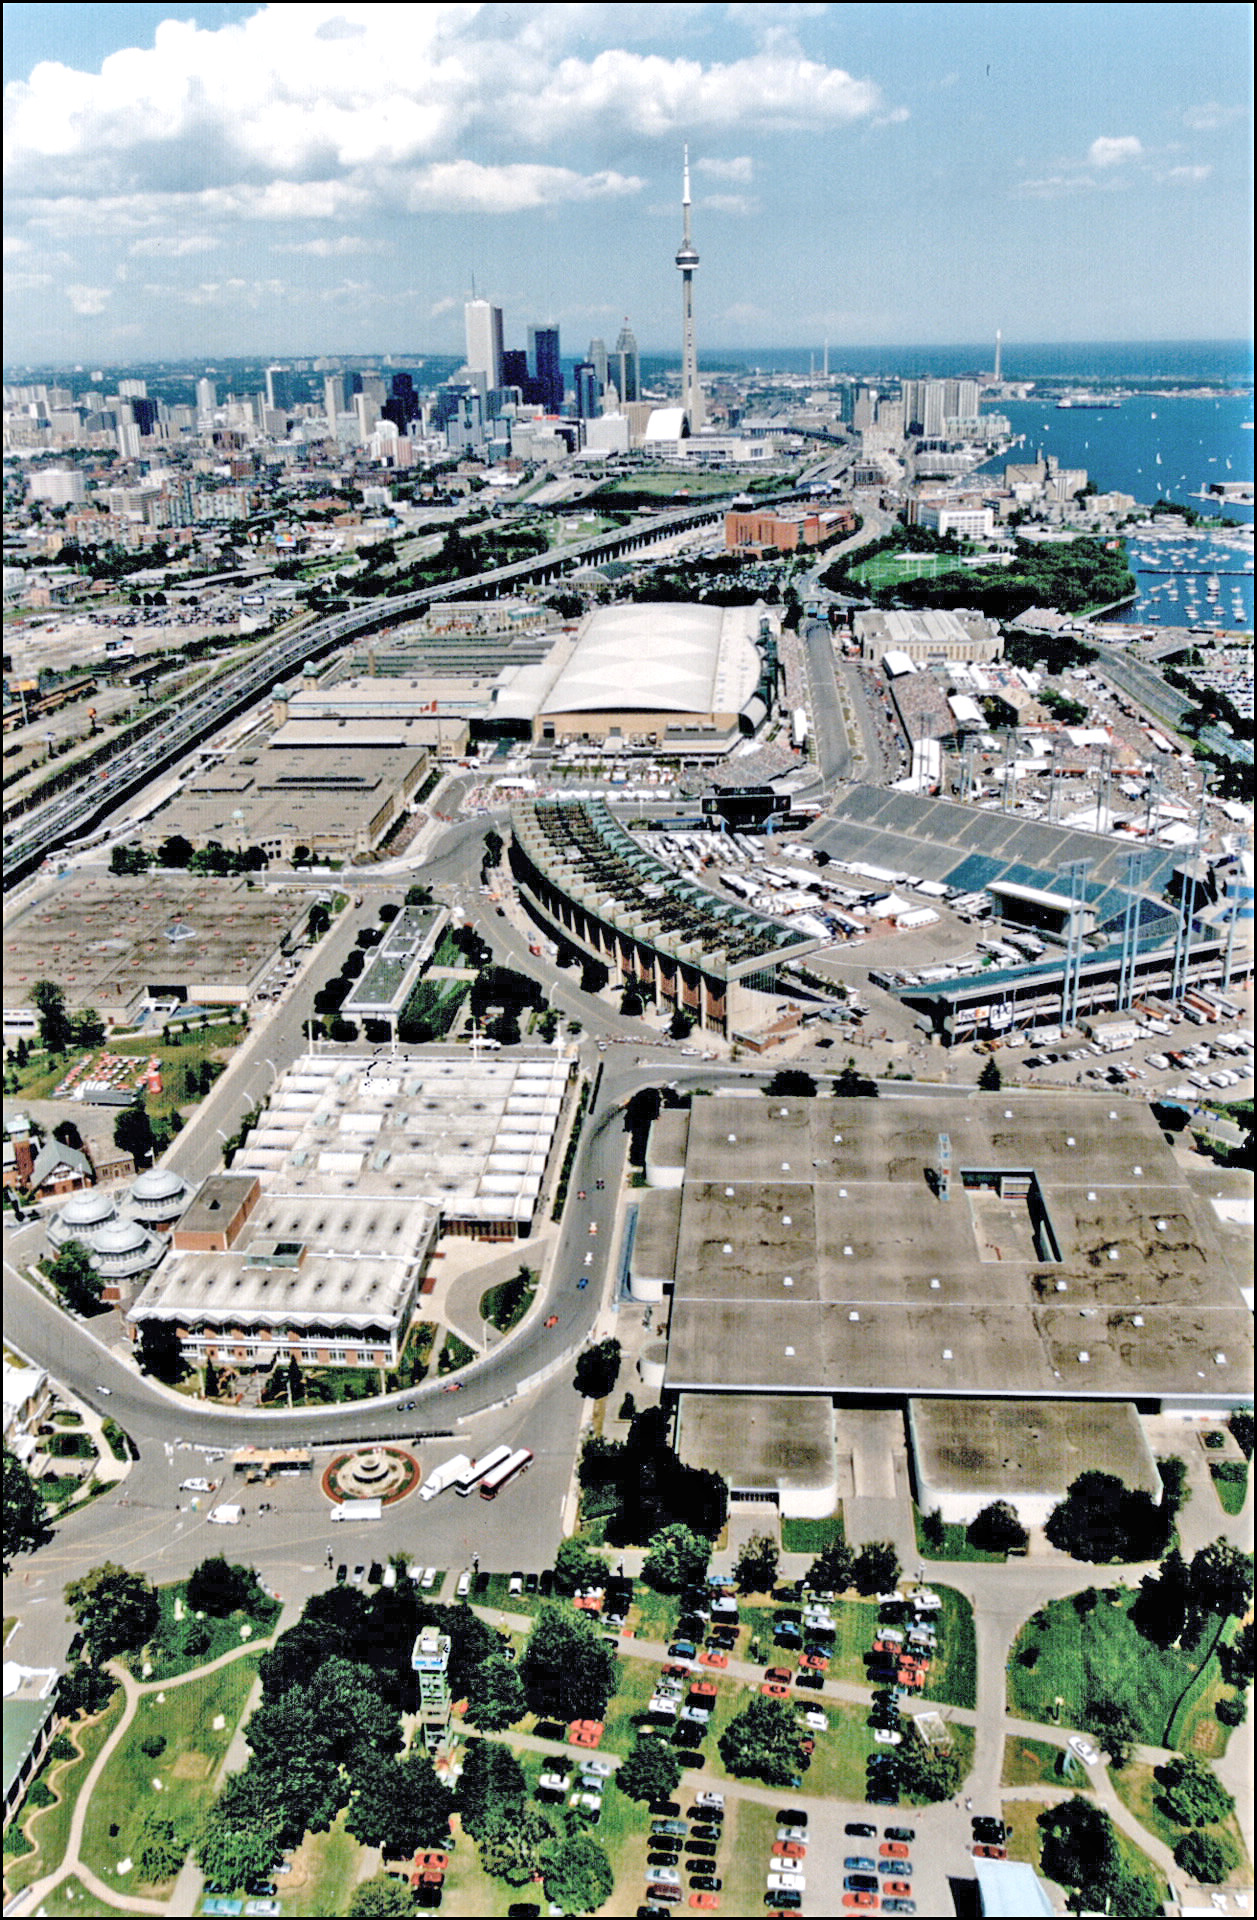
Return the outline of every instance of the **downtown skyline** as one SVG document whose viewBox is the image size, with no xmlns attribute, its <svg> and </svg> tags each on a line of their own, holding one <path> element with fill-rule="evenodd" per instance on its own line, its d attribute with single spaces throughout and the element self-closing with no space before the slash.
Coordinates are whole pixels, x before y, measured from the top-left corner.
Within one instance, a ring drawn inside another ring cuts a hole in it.
<svg viewBox="0 0 1257 1920">
<path fill-rule="evenodd" d="M 459 353 L 471 287 L 504 311 L 506 345 L 522 346 L 528 325 L 558 322 L 569 356 L 631 318 L 644 352 L 680 352 L 681 151 L 689 142 L 693 182 L 698 362 L 721 349 L 994 339 L 1125 340 L 1250 336 L 1250 14 L 1236 5 L 1160 6 L 1131 34 L 1129 8 L 725 6 L 434 6 L 414 10 L 323 4 L 296 7 L 6 7 L 6 362 L 345 352 Z"/>
</svg>

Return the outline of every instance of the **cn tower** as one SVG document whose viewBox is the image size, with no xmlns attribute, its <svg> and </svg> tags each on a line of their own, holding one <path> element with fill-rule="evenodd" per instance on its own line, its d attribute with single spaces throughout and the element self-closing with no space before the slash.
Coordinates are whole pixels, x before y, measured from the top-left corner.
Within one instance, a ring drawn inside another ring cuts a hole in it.
<svg viewBox="0 0 1257 1920">
<path fill-rule="evenodd" d="M 700 262 L 691 237 L 691 196 L 687 145 L 684 150 L 683 215 L 683 239 L 676 255 L 676 265 L 682 274 L 683 296 L 683 344 L 682 405 L 688 415 L 691 432 L 703 425 L 703 399 L 698 377 L 693 312 L 693 271 Z"/>
</svg>

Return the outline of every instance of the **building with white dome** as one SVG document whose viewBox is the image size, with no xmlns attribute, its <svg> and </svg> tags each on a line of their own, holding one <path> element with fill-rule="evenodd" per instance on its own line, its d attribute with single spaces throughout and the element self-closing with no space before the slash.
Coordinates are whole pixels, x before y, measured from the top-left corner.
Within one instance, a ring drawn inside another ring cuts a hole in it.
<svg viewBox="0 0 1257 1920">
<path fill-rule="evenodd" d="M 47 1238 L 54 1255 L 71 1242 L 79 1242 L 90 1251 L 93 1267 L 102 1279 L 102 1299 L 115 1305 L 131 1294 L 136 1283 L 147 1277 L 157 1267 L 167 1249 L 166 1239 L 139 1220 L 120 1213 L 114 1195 L 96 1188 L 75 1194 L 57 1214 L 48 1220 Z"/>
<path fill-rule="evenodd" d="M 155 1167 L 140 1174 L 133 1183 L 124 1204 L 128 1214 L 152 1230 L 162 1232 L 169 1231 L 185 1209 L 194 1191 L 191 1185 L 171 1168 Z"/>
</svg>

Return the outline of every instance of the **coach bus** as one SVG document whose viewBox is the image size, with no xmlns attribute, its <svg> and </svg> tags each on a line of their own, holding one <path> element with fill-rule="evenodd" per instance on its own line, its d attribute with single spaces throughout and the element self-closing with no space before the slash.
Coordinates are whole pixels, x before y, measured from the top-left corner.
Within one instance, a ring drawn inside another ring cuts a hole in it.
<svg viewBox="0 0 1257 1920">
<path fill-rule="evenodd" d="M 512 1452 L 511 1446 L 503 1444 L 493 1448 L 478 1460 L 472 1462 L 453 1483 L 459 1497 L 468 1497 L 485 1476 L 510 1459 Z"/>
<path fill-rule="evenodd" d="M 479 1490 L 481 1499 L 494 1500 L 499 1491 L 517 1476 L 526 1471 L 533 1458 L 532 1451 L 519 1448 L 499 1465 L 486 1474 L 480 1482 Z"/>
</svg>

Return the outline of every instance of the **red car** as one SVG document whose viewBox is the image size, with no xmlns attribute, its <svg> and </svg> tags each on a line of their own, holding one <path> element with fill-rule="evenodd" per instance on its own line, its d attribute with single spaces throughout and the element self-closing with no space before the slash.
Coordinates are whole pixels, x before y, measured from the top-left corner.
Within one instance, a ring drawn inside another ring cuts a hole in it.
<svg viewBox="0 0 1257 1920">
<path fill-rule="evenodd" d="M 829 1668 L 829 1657 L 825 1655 L 804 1653 L 800 1658 L 800 1666 L 806 1670 L 823 1671 Z"/>
<path fill-rule="evenodd" d="M 845 1893 L 843 1897 L 844 1908 L 875 1911 L 879 1910 L 879 1903 L 878 1896 L 869 1892 L 861 1891 Z"/>
<path fill-rule="evenodd" d="M 781 1666 L 771 1666 L 766 1669 L 765 1680 L 789 1684 L 793 1676 L 791 1670 Z"/>
<path fill-rule="evenodd" d="M 1006 1848 L 1000 1845 L 982 1844 L 975 1844 L 972 1848 L 972 1852 L 975 1857 L 979 1857 L 995 1859 L 1004 1859 L 1008 1858 Z"/>
<path fill-rule="evenodd" d="M 777 1682 L 764 1682 L 759 1689 L 762 1695 L 774 1698 L 788 1698 L 789 1694 L 788 1687 Z"/>
<path fill-rule="evenodd" d="M 704 1649 L 699 1655 L 699 1664 L 712 1668 L 724 1669 L 728 1667 L 729 1659 L 728 1654 L 720 1650 Z"/>
<path fill-rule="evenodd" d="M 558 1316 L 552 1313 L 544 1322 L 544 1327 L 549 1330 L 558 1324 Z"/>
<path fill-rule="evenodd" d="M 911 1898 L 913 1893 L 912 1883 L 908 1881 L 895 1879 L 887 1879 L 882 1886 L 882 1894 L 906 1898 Z"/>
<path fill-rule="evenodd" d="M 449 1861 L 449 1853 L 439 1851 L 426 1851 L 416 1857 L 415 1866 L 420 1871 L 436 1871 L 443 1872 L 448 1869 Z"/>
<path fill-rule="evenodd" d="M 772 1848 L 772 1852 L 774 1856 L 785 1859 L 799 1860 L 806 1857 L 807 1848 L 805 1844 L 793 1841 L 774 1841 Z"/>
<path fill-rule="evenodd" d="M 690 1895 L 689 1904 L 691 1908 L 707 1910 L 718 1910 L 720 1904 L 718 1895 L 707 1892 L 695 1892 Z"/>
<path fill-rule="evenodd" d="M 889 1859 L 906 1859 L 910 1857 L 910 1847 L 903 1842 L 891 1841 L 883 1844 L 878 1848 L 881 1857 Z"/>
<path fill-rule="evenodd" d="M 714 1699 L 717 1695 L 717 1689 L 714 1683 L 707 1681 L 698 1681 L 692 1683 L 689 1689 L 690 1698 L 696 1700 Z"/>
<path fill-rule="evenodd" d="M 447 1393 L 451 1393 L 459 1391 L 462 1383 L 458 1381 L 453 1381 L 445 1384 L 442 1390 Z"/>
</svg>

